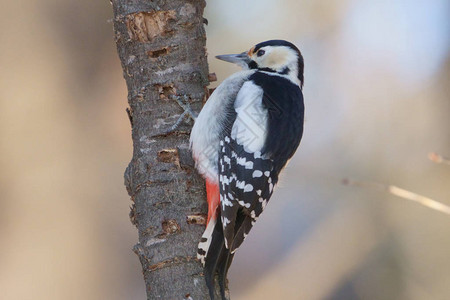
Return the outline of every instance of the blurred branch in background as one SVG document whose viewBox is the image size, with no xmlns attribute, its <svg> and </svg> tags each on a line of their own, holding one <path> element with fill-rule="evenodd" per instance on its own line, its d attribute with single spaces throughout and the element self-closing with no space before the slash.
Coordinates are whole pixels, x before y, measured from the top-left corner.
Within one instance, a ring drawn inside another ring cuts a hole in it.
<svg viewBox="0 0 450 300">
<path fill-rule="evenodd" d="M 444 157 L 436 153 L 432 152 L 430 154 L 429 152 L 428 158 L 432 161 L 436 163 L 440 163 L 450 165 L 450 158 Z"/>
<path fill-rule="evenodd" d="M 367 188 L 372 188 L 387 192 L 398 197 L 416 202 L 424 206 L 438 211 L 446 214 L 450 215 L 450 206 L 444 204 L 435 200 L 429 198 L 415 193 L 398 187 L 393 185 L 386 185 L 381 183 L 373 182 L 369 182 L 359 181 L 348 179 L 344 179 L 343 182 L 344 185 L 355 186 Z"/>
</svg>

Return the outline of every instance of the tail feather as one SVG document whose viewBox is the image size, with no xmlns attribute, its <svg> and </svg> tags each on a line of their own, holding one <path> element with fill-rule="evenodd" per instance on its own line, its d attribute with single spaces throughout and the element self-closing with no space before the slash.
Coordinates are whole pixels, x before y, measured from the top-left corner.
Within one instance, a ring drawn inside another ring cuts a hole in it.
<svg viewBox="0 0 450 300">
<path fill-rule="evenodd" d="M 242 241 L 244 237 L 244 233 L 248 233 L 247 224 L 249 217 L 244 213 L 242 209 L 237 209 L 236 214 L 236 221 L 234 230 L 231 233 L 231 245 L 229 245 L 232 251 L 226 247 L 225 243 L 224 230 L 221 217 L 221 212 L 218 199 L 218 187 L 207 180 L 206 184 L 209 208 L 208 213 L 208 224 L 199 244 L 197 257 L 200 259 L 204 267 L 204 276 L 211 300 L 214 300 L 216 291 L 215 278 L 216 273 L 218 273 L 218 282 L 220 289 L 220 295 L 223 300 L 227 300 L 225 292 L 227 284 L 227 274 L 233 259 L 235 251 Z M 236 235 L 238 238 L 238 242 L 235 241 Z"/>
<path fill-rule="evenodd" d="M 231 249 L 231 253 L 234 254 L 236 250 L 240 247 L 243 242 L 253 226 L 251 217 L 247 216 L 246 216 L 239 225 L 236 230 L 232 244 L 230 247 Z"/>
<path fill-rule="evenodd" d="M 211 299 L 212 300 L 214 299 L 215 289 L 215 282 L 214 277 L 216 272 L 219 265 L 220 260 L 223 255 L 225 248 L 224 242 L 222 224 L 219 216 L 210 237 L 210 244 L 205 258 L 204 269 L 206 284 L 208 288 Z M 225 300 L 227 298 L 222 298 Z"/>
<path fill-rule="evenodd" d="M 214 231 L 216 226 L 217 218 L 212 218 L 208 224 L 203 234 L 199 244 L 198 247 L 197 258 L 201 261 L 204 266 L 205 264 L 205 259 L 207 255 L 212 241 L 213 231 Z"/>
<path fill-rule="evenodd" d="M 214 300 L 215 294 L 215 276 L 217 272 L 219 275 L 219 281 L 220 293 L 222 300 L 227 300 L 225 293 L 227 273 L 234 255 L 225 247 L 223 232 L 223 228 L 219 211 L 219 216 L 216 218 L 211 220 L 206 229 L 199 246 L 198 256 L 204 265 L 204 274 L 207 287 L 208 288 L 211 300 Z"/>
<path fill-rule="evenodd" d="M 230 250 L 223 246 L 221 258 L 218 264 L 217 269 L 219 276 L 219 285 L 222 299 L 226 299 L 225 293 L 225 289 L 227 285 L 226 281 L 227 279 L 227 274 L 230 266 L 234 256 L 235 255 L 230 253 Z"/>
</svg>

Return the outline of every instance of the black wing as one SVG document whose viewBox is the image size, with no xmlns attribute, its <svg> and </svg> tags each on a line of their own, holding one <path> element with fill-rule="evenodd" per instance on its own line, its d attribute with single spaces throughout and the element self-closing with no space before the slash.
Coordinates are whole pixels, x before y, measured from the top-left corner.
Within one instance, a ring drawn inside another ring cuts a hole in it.
<svg viewBox="0 0 450 300">
<path fill-rule="evenodd" d="M 221 219 L 224 231 L 225 245 L 232 253 L 240 246 L 252 227 L 254 223 L 264 209 L 272 194 L 274 185 L 273 171 L 274 165 L 272 160 L 264 157 L 257 153 L 249 153 L 231 137 L 227 136 L 221 143 L 221 150 L 219 156 L 219 183 L 221 202 Z"/>
<path fill-rule="evenodd" d="M 249 79 L 262 88 L 264 92 L 263 99 L 263 105 L 267 108 L 269 116 L 268 121 L 268 132 L 266 141 L 262 152 L 266 155 L 274 160 L 274 170 L 278 175 L 288 160 L 292 157 L 299 145 L 303 134 L 304 114 L 304 104 L 302 92 L 298 85 L 283 77 L 274 75 L 270 75 L 260 72 L 256 72 Z"/>
</svg>

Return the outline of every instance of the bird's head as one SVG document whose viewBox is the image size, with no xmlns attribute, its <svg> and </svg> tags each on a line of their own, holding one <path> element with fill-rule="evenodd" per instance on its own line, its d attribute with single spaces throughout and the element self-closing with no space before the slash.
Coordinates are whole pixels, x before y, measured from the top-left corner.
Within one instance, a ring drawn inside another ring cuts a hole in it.
<svg viewBox="0 0 450 300">
<path fill-rule="evenodd" d="M 237 64 L 246 69 L 256 69 L 269 72 L 274 72 L 291 77 L 295 81 L 299 81 L 300 86 L 303 86 L 304 79 L 303 75 L 304 69 L 304 62 L 300 50 L 293 44 L 283 40 L 270 40 L 258 44 L 251 48 L 249 51 L 238 54 L 222 55 L 216 56 L 218 59 Z"/>
</svg>

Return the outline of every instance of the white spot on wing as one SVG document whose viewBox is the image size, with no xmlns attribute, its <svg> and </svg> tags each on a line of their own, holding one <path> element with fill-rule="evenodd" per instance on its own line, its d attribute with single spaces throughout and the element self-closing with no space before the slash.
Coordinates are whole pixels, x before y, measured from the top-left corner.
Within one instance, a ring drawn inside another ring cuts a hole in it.
<svg viewBox="0 0 450 300">
<path fill-rule="evenodd" d="M 247 161 L 245 164 L 245 169 L 253 169 L 253 165 L 254 165 L 252 161 Z"/>
<path fill-rule="evenodd" d="M 246 162 L 246 158 L 244 157 L 237 157 L 236 162 L 239 166 L 240 165 L 245 166 Z"/>
<path fill-rule="evenodd" d="M 222 217 L 222 220 L 223 226 L 226 226 L 230 223 L 232 222 L 227 218 L 226 217 Z"/>
<path fill-rule="evenodd" d="M 240 189 L 244 189 L 245 187 L 245 181 L 241 181 L 237 180 L 236 183 L 236 187 Z"/>
<path fill-rule="evenodd" d="M 250 203 L 246 203 L 243 201 L 239 200 L 238 203 L 242 206 L 247 207 L 245 208 L 250 208 Z"/>
<path fill-rule="evenodd" d="M 220 199 L 222 206 L 223 211 L 225 208 L 225 206 L 232 207 L 233 205 L 233 203 L 229 200 L 228 199 L 226 196 L 222 196 L 221 194 Z"/>
<path fill-rule="evenodd" d="M 219 175 L 219 181 L 222 185 L 222 188 L 225 189 L 225 186 L 228 186 L 230 182 L 230 179 L 225 175 Z"/>
<path fill-rule="evenodd" d="M 252 175 L 253 178 L 261 177 L 263 174 L 260 170 L 255 170 Z"/>
<path fill-rule="evenodd" d="M 253 191 L 253 185 L 249 184 L 246 184 L 244 188 L 244 192 L 249 192 Z"/>
</svg>

